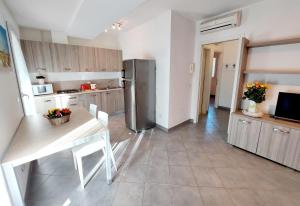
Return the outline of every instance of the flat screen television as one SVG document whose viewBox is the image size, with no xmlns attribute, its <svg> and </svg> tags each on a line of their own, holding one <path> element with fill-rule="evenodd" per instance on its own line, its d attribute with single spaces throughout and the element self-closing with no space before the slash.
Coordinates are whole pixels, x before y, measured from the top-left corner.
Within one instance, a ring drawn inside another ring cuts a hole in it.
<svg viewBox="0 0 300 206">
<path fill-rule="evenodd" d="M 279 118 L 289 120 L 300 122 L 300 94 L 294 93 L 279 92 L 276 108 L 274 117 L 277 118 Z"/>
</svg>

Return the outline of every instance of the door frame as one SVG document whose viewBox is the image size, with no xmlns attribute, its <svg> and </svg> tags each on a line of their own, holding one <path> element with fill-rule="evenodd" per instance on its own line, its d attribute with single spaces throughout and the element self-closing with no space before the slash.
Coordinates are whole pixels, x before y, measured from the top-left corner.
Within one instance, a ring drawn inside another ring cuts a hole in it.
<svg viewBox="0 0 300 206">
<path fill-rule="evenodd" d="M 238 83 L 239 82 L 237 82 L 239 78 L 238 77 L 240 73 L 241 56 L 243 44 L 242 42 L 243 42 L 244 35 L 233 35 L 233 36 L 222 38 L 218 38 L 214 40 L 205 41 L 201 42 L 200 40 L 200 44 L 199 47 L 196 47 L 195 57 L 196 63 L 196 69 L 194 83 L 195 88 L 193 94 L 194 96 L 192 104 L 192 110 L 193 122 L 196 123 L 199 121 L 200 105 L 201 100 L 202 102 L 202 95 L 201 97 L 203 85 L 203 82 L 200 81 L 203 79 L 203 61 L 202 63 L 203 54 L 202 47 L 208 44 L 215 44 L 224 42 L 229 41 L 238 40 L 239 42 L 238 53 L 236 63 L 236 67 L 234 81 L 234 89 Z M 236 95 L 237 95 L 236 91 L 233 91 L 233 93 L 230 111 L 232 112 L 235 111 L 236 106 L 235 103 Z"/>
</svg>

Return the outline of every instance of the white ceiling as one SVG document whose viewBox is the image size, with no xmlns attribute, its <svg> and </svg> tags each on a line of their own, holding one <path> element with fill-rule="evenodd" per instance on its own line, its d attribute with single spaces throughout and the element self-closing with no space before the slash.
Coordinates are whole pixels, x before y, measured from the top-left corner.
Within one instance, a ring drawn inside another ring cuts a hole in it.
<svg viewBox="0 0 300 206">
<path fill-rule="evenodd" d="M 193 20 L 197 20 L 215 15 L 252 4 L 263 0 L 175 0 L 4 0 L 6 4 L 11 11 L 17 22 L 21 26 L 56 31 L 65 32 L 71 36 L 85 38 L 94 38 L 102 32 L 113 23 L 120 20 L 124 21 L 127 29 L 131 28 L 144 22 L 152 18 L 162 12 L 168 9 L 172 9 Z"/>
<path fill-rule="evenodd" d="M 17 22 L 21 26 L 54 31 L 65 32 L 71 36 L 86 38 L 94 38 L 100 33 L 101 33 L 114 22 L 127 15 L 141 3 L 146 0 L 4 0 L 7 6 L 11 11 Z"/>
</svg>

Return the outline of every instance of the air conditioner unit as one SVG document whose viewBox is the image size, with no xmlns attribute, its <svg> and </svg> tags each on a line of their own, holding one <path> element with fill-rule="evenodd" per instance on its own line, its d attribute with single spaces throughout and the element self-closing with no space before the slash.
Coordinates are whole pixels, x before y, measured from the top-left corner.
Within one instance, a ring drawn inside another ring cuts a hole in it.
<svg viewBox="0 0 300 206">
<path fill-rule="evenodd" d="M 212 32 L 216 31 L 223 30 L 239 26 L 241 21 L 241 12 L 239 11 L 240 12 L 236 12 L 222 16 L 220 16 L 216 18 L 212 18 L 208 20 L 201 22 L 200 27 L 200 33 L 205 33 Z"/>
</svg>

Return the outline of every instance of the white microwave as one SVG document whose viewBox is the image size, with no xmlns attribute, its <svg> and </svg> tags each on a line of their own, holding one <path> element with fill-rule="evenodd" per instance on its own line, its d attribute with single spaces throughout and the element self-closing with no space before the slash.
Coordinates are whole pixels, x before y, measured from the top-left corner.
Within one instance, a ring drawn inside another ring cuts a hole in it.
<svg viewBox="0 0 300 206">
<path fill-rule="evenodd" d="M 52 94 L 53 92 L 53 85 L 51 84 L 43 84 L 41 85 L 32 85 L 33 95 L 35 96 L 48 94 Z"/>
</svg>

